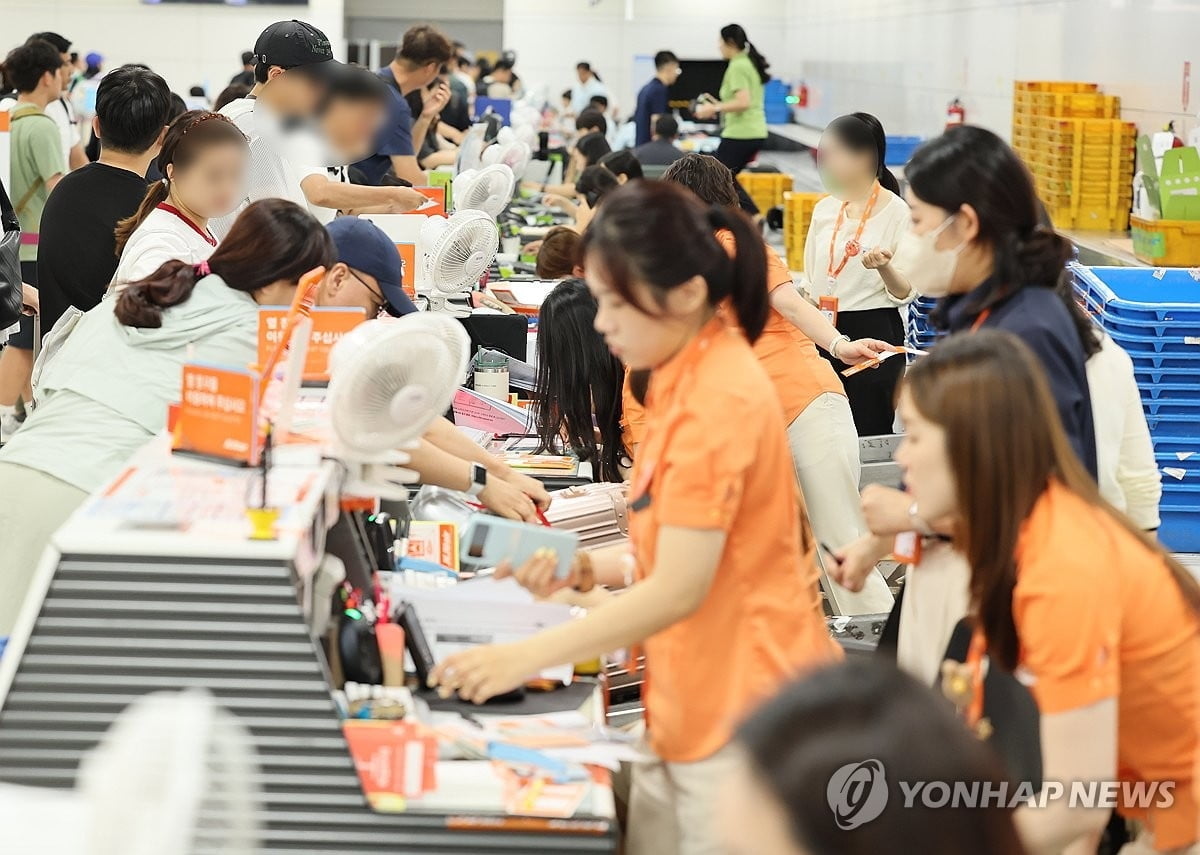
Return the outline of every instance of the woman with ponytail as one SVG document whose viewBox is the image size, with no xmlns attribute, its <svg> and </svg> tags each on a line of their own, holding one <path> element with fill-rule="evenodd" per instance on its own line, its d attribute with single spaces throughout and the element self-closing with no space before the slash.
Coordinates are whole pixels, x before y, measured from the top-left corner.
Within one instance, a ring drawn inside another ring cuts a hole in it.
<svg viewBox="0 0 1200 855">
<path fill-rule="evenodd" d="M 803 288 L 842 335 L 855 339 L 867 337 L 895 345 L 904 345 L 904 324 L 899 310 L 918 296 L 905 275 L 905 269 L 891 259 L 910 222 L 908 207 L 900 196 L 898 182 L 885 165 L 886 141 L 881 123 L 871 114 L 855 113 L 836 118 L 823 132 L 818 151 L 819 172 L 830 195 L 817 203 L 806 239 Z M 895 390 L 904 369 L 903 360 L 895 359 L 850 377 L 839 377 L 847 394 L 860 437 L 893 433 Z"/>
<path fill-rule="evenodd" d="M 477 703 L 514 688 L 550 665 L 582 661 L 616 649 L 643 643 L 647 659 L 647 736 L 651 759 L 635 765 L 626 846 L 631 855 L 717 852 L 712 823 L 720 785 L 737 760 L 729 745 L 736 723 L 795 674 L 839 657 L 825 629 L 813 553 L 790 460 L 783 416 L 775 390 L 751 348 L 769 319 L 764 243 L 751 222 L 733 208 L 706 207 L 682 187 L 663 182 L 633 182 L 612 192 L 583 238 L 588 284 L 599 303 L 595 326 L 615 356 L 635 371 L 650 371 L 646 398 L 646 432 L 635 456 L 630 492 L 630 553 L 577 559 L 567 580 L 554 579 L 555 556 L 537 557 L 516 571 L 517 580 L 539 595 L 574 587 L 591 608 L 588 616 L 513 644 L 476 647 L 440 662 L 430 682 Z M 715 236 L 722 229 L 733 235 L 732 256 Z M 614 598 L 595 585 L 622 586 L 628 590 Z"/>
<path fill-rule="evenodd" d="M 0 637 L 9 634 L 37 562 L 50 536 L 86 497 L 116 475 L 134 452 L 165 426 L 168 406 L 180 398 L 181 367 L 186 360 L 242 368 L 256 361 L 258 305 L 289 305 L 300 277 L 313 268 L 332 265 L 336 258 L 331 238 L 313 217 L 294 203 L 273 199 L 253 203 L 239 217 L 229 235 L 208 260 L 195 264 L 172 259 L 83 315 L 62 347 L 45 363 L 37 388 L 38 404 L 20 432 L 0 450 L 0 481 L 11 494 L 22 498 L 0 507 Z"/>
<path fill-rule="evenodd" d="M 764 86 L 770 78 L 768 62 L 749 40 L 745 30 L 740 25 L 730 24 L 720 30 L 719 52 L 728 62 L 717 100 L 707 95 L 707 100 L 697 105 L 694 114 L 696 119 L 709 119 L 719 114 L 722 118 L 721 142 L 716 152 L 716 157 L 736 174 L 743 170 L 757 155 L 765 145 L 768 135 L 764 104 Z"/>
<path fill-rule="evenodd" d="M 194 265 L 210 257 L 216 248 L 217 240 L 207 226 L 210 220 L 227 215 L 237 207 L 243 197 L 249 150 L 248 140 L 231 120 L 219 113 L 198 110 L 184 113 L 174 120 L 165 135 L 160 153 L 155 162 L 163 178 L 150 186 L 137 212 L 119 223 L 116 230 L 116 252 L 120 259 L 113 281 L 117 287 L 146 277 L 168 260 L 180 260 Z"/>
</svg>

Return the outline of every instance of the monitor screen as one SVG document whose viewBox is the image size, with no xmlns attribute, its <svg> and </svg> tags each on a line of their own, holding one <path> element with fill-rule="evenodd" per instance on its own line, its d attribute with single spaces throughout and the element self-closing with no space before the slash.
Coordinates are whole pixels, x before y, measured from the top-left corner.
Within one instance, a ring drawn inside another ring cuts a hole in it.
<svg viewBox="0 0 1200 855">
<path fill-rule="evenodd" d="M 714 96 L 718 95 L 727 65 L 727 61 L 720 59 L 691 60 L 680 59 L 681 74 L 668 90 L 670 108 L 678 113 L 682 119 L 692 121 L 691 105 L 701 94 L 708 93 Z"/>
</svg>

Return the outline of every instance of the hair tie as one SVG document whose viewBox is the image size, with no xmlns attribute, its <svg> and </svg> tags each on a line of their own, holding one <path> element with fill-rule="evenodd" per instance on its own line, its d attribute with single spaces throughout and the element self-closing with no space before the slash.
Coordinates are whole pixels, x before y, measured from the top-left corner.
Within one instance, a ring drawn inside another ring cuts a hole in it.
<svg viewBox="0 0 1200 855">
<path fill-rule="evenodd" d="M 211 269 L 208 261 L 204 260 L 195 265 L 194 268 L 197 276 L 206 276 L 211 274 Z"/>
</svg>

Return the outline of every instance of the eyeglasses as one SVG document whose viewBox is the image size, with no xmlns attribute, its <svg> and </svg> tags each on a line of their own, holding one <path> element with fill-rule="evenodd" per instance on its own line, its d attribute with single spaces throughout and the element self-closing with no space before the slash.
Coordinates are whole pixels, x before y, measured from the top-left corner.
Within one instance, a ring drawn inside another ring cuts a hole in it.
<svg viewBox="0 0 1200 855">
<path fill-rule="evenodd" d="M 376 313 L 383 310 L 387 307 L 387 301 L 381 293 L 369 285 L 355 269 L 347 266 L 347 269 L 351 274 L 378 302 Z"/>
</svg>

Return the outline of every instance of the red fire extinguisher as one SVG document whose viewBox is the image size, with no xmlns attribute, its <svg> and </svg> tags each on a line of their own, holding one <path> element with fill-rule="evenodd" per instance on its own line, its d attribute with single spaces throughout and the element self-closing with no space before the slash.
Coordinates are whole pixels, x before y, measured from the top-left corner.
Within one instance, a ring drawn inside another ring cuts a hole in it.
<svg viewBox="0 0 1200 855">
<path fill-rule="evenodd" d="M 809 96 L 809 90 L 805 81 L 800 82 L 797 92 L 797 107 L 804 108 L 808 106 Z"/>
<path fill-rule="evenodd" d="M 955 98 L 948 107 L 946 121 L 946 127 L 947 129 L 965 124 L 965 109 L 960 99 Z"/>
</svg>

